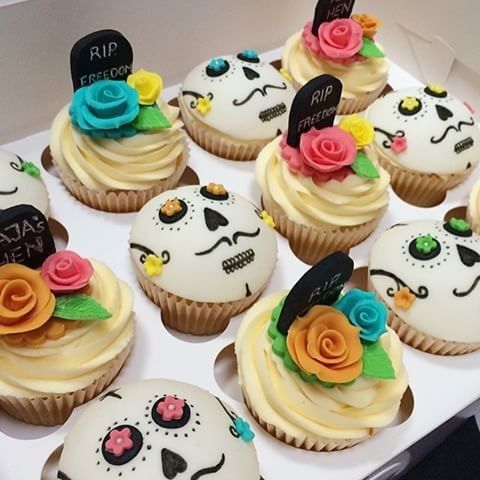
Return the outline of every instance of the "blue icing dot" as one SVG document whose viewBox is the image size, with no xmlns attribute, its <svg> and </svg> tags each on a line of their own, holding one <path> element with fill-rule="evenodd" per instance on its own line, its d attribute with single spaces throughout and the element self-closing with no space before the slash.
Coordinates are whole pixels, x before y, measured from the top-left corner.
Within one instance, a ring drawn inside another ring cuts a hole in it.
<svg viewBox="0 0 480 480">
<path fill-rule="evenodd" d="M 255 59 L 259 58 L 258 57 L 258 53 L 255 50 L 251 49 L 244 49 L 242 53 L 246 58 Z"/>
<path fill-rule="evenodd" d="M 210 60 L 208 67 L 209 68 L 214 71 L 218 72 L 225 68 L 225 60 L 222 58 L 218 57 Z"/>
</svg>

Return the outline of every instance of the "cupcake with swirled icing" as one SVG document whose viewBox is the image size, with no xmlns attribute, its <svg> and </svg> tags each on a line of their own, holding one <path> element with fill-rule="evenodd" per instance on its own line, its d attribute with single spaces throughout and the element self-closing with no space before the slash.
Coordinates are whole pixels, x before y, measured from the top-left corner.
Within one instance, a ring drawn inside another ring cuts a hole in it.
<svg viewBox="0 0 480 480">
<path fill-rule="evenodd" d="M 395 332 L 386 326 L 387 308 L 372 293 L 356 289 L 350 290 L 342 296 L 341 290 L 353 271 L 353 262 L 343 254 L 337 252 L 316 265 L 304 275 L 290 291 L 271 295 L 263 299 L 248 311 L 241 324 L 236 339 L 235 348 L 240 383 L 245 401 L 249 409 L 261 426 L 278 439 L 298 448 L 319 451 L 330 451 L 348 448 L 368 439 L 379 429 L 387 427 L 397 415 L 403 395 L 408 386 L 407 374 L 402 361 L 402 346 Z"/>
<path fill-rule="evenodd" d="M 177 184 L 186 166 L 188 153 L 178 108 L 170 106 L 160 97 L 163 86 L 162 78 L 155 73 L 140 70 L 128 76 L 126 80 L 99 80 L 74 92 L 71 103 L 60 111 L 52 124 L 50 140 L 50 151 L 52 159 L 65 186 L 77 199 L 96 209 L 114 212 L 137 211 L 151 198 Z"/>
<path fill-rule="evenodd" d="M 387 84 L 389 69 L 389 64 L 383 51 L 374 40 L 381 20 L 369 14 L 351 14 L 354 2 L 349 2 L 349 6 L 326 0 L 319 0 L 315 12 L 314 20 L 307 22 L 301 31 L 292 35 L 285 44 L 282 57 L 282 67 L 292 78 L 295 86 L 299 88 L 313 78 L 322 74 L 330 74 L 342 81 L 343 89 L 342 99 L 338 109 L 338 114 L 350 114 L 365 110 L 381 93 Z"/>
<path fill-rule="evenodd" d="M 85 259 L 71 251 L 61 251 L 48 257 L 38 271 L 18 264 L 7 264 L 0 267 L 0 408 L 19 420 L 32 424 L 51 425 L 63 423 L 70 415 L 74 407 L 88 401 L 107 387 L 117 375 L 130 352 L 134 331 L 132 314 L 133 295 L 129 287 L 117 278 L 109 268 L 101 262 Z"/>
<path fill-rule="evenodd" d="M 480 234 L 480 178 L 474 185 L 470 194 L 468 203 L 467 208 L 467 216 L 472 227 L 472 230 L 479 234 Z"/>
</svg>

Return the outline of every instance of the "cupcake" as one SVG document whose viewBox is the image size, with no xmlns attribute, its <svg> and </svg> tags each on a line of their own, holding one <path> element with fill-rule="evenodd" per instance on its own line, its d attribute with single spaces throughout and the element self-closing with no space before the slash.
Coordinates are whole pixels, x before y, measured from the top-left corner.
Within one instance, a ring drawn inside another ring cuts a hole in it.
<svg viewBox="0 0 480 480">
<path fill-rule="evenodd" d="M 389 323 L 397 332 L 402 341 L 422 351 L 442 355 L 455 355 L 467 353 L 480 348 L 480 328 L 478 320 L 478 310 L 480 306 L 478 287 L 480 280 L 480 237 L 472 232 L 467 221 L 452 217 L 448 222 L 423 220 L 401 223 L 392 227 L 379 237 L 372 248 L 369 265 L 369 281 L 371 289 L 389 308 Z"/>
<path fill-rule="evenodd" d="M 316 6 L 314 20 L 307 22 L 302 31 L 293 34 L 286 42 L 282 57 L 282 67 L 292 77 L 294 85 L 297 89 L 313 78 L 323 74 L 330 74 L 342 81 L 343 91 L 337 114 L 343 115 L 359 112 L 367 108 L 382 92 L 387 84 L 389 65 L 382 50 L 374 40 L 380 23 L 379 19 L 368 14 L 356 14 L 351 16 L 354 1 L 340 5 L 338 2 L 319 0 Z"/>
<path fill-rule="evenodd" d="M 45 185 L 41 177 L 40 169 L 34 163 L 25 161 L 17 155 L 0 149 L 0 211 L 19 205 L 30 205 L 34 207 L 44 215 L 47 215 L 49 207 L 49 196 Z"/>
<path fill-rule="evenodd" d="M 374 148 L 379 158 L 380 164 L 390 173 L 394 190 L 404 200 L 417 206 L 428 207 L 436 205 L 442 201 L 448 191 L 466 179 L 480 159 L 480 130 L 475 120 L 470 106 L 462 102 L 437 85 L 431 84 L 426 87 L 416 87 L 395 91 L 376 101 L 368 110 L 365 116 L 374 126 L 376 133 Z"/>
<path fill-rule="evenodd" d="M 12 263 L 0 266 L 0 408 L 15 418 L 31 424 L 52 425 L 64 423 L 75 407 L 88 401 L 104 390 L 118 374 L 130 351 L 133 338 L 133 294 L 127 285 L 116 278 L 112 271 L 101 262 L 85 259 L 71 251 L 62 251 L 48 257 L 38 271 L 24 265 Z"/>
<path fill-rule="evenodd" d="M 256 178 L 261 191 L 263 205 L 272 216 L 280 233 L 287 238 L 294 253 L 305 263 L 314 264 L 328 254 L 338 250 L 347 251 L 370 235 L 386 209 L 388 202 L 389 175 L 378 165 L 376 154 L 371 147 L 374 140 L 374 130 L 369 122 L 356 115 L 345 117 L 337 126 L 333 125 L 336 109 L 341 93 L 340 81 L 327 74 L 312 80 L 298 92 L 293 104 L 288 131 L 271 142 L 260 152 L 256 164 Z"/>
<path fill-rule="evenodd" d="M 179 181 L 186 166 L 188 151 L 178 109 L 170 106 L 160 97 L 163 86 L 161 76 L 141 69 L 130 75 L 131 63 L 121 70 L 124 74 L 112 78 L 114 72 L 119 72 L 121 67 L 111 67 L 112 57 L 90 54 L 93 58 L 89 67 L 100 72 L 87 74 L 82 70 L 79 74 L 74 67 L 85 63 L 85 58 L 73 55 L 78 49 L 78 41 L 72 52 L 72 74 L 75 86 L 82 85 L 74 92 L 71 102 L 58 113 L 52 125 L 50 140 L 50 154 L 61 178 L 66 187 L 78 200 L 95 209 L 113 212 L 124 212 L 137 211 L 150 199 L 162 192 L 174 187 Z M 81 44 L 90 35 L 79 41 L 82 54 L 88 46 L 91 53 L 94 46 Z M 122 61 L 120 45 L 115 53 L 115 59 Z M 106 41 L 95 37 L 95 42 Z"/>
<path fill-rule="evenodd" d="M 197 479 L 205 477 L 217 480 L 259 480 L 259 468 L 253 441 L 254 435 L 247 422 L 240 417 L 224 402 L 201 388 L 172 380 L 152 379 L 121 386 L 110 391 L 89 406 L 66 436 L 58 468 L 58 478 L 66 480 L 104 480 L 121 477 L 139 480 L 186 478 Z"/>
<path fill-rule="evenodd" d="M 480 234 L 480 178 L 475 184 L 470 194 L 467 209 L 467 218 L 471 225 L 472 230 L 478 234 Z"/>
<path fill-rule="evenodd" d="M 136 216 L 130 236 L 130 252 L 133 260 L 135 272 L 142 288 L 152 301 L 161 307 L 163 322 L 169 327 L 181 332 L 199 335 L 209 335 L 223 331 L 231 318 L 243 311 L 253 304 L 265 287 L 275 267 L 277 255 L 276 237 L 271 217 L 237 194 L 228 191 L 220 184 L 211 183 L 206 186 L 181 187 L 164 193 L 149 201 Z"/>
<path fill-rule="evenodd" d="M 287 128 L 288 111 L 295 92 L 289 81 L 271 65 L 261 60 L 254 50 L 245 50 L 241 53 L 214 58 L 197 66 L 185 77 L 178 100 L 185 126 L 191 138 L 204 149 L 221 157 L 233 160 L 254 160 L 263 146 Z"/>
<path fill-rule="evenodd" d="M 408 386 L 407 376 L 402 361 L 402 346 L 395 332 L 386 327 L 387 311 L 384 305 L 376 299 L 374 294 L 357 289 L 350 290 L 342 296 L 341 290 L 353 271 L 353 261 L 338 251 L 311 268 L 290 291 L 271 295 L 261 300 L 247 312 L 239 328 L 235 345 L 240 383 L 246 404 L 261 426 L 278 439 L 294 447 L 318 451 L 339 450 L 353 446 L 371 437 L 376 431 L 389 425 L 398 413 L 402 397 Z"/>
</svg>

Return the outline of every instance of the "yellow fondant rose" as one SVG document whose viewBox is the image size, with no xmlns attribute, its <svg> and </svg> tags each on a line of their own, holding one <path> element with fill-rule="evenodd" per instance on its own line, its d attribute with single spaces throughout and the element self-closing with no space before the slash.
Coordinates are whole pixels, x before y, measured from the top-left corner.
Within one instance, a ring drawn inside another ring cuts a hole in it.
<svg viewBox="0 0 480 480">
<path fill-rule="evenodd" d="M 305 373 L 316 375 L 319 380 L 330 383 L 347 383 L 354 380 L 361 375 L 363 365 L 362 360 L 363 349 L 360 340 L 358 328 L 350 324 L 346 316 L 335 308 L 322 305 L 318 305 L 311 308 L 306 315 L 297 318 L 290 327 L 287 337 L 287 348 L 293 360 Z"/>
<path fill-rule="evenodd" d="M 339 127 L 343 130 L 351 134 L 355 141 L 357 149 L 361 149 L 367 146 L 373 142 L 375 136 L 374 129 L 373 125 L 367 120 L 358 115 L 354 114 L 344 117 L 339 123 Z"/>
<path fill-rule="evenodd" d="M 127 84 L 131 87 L 137 90 L 139 97 L 139 103 L 142 105 L 150 105 L 155 104 L 163 88 L 163 83 L 162 79 L 158 74 L 141 69 L 127 77 Z"/>
</svg>

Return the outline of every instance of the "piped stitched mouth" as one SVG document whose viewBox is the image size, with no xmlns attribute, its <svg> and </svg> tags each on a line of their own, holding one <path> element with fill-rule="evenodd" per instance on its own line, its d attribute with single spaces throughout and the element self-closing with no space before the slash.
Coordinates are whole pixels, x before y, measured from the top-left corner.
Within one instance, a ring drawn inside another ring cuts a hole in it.
<svg viewBox="0 0 480 480">
<path fill-rule="evenodd" d="M 267 109 L 260 112 L 259 115 L 259 119 L 263 122 L 268 122 L 275 118 L 279 117 L 287 112 L 287 108 L 285 104 L 283 102 L 279 104 Z"/>
<path fill-rule="evenodd" d="M 225 273 L 230 274 L 238 270 L 242 269 L 254 261 L 255 257 L 255 253 L 252 249 L 248 249 L 234 256 L 229 258 L 222 261 L 222 267 Z"/>
<path fill-rule="evenodd" d="M 472 137 L 469 137 L 455 144 L 454 149 L 455 153 L 459 154 L 460 153 L 474 146 L 474 141 Z"/>
</svg>

